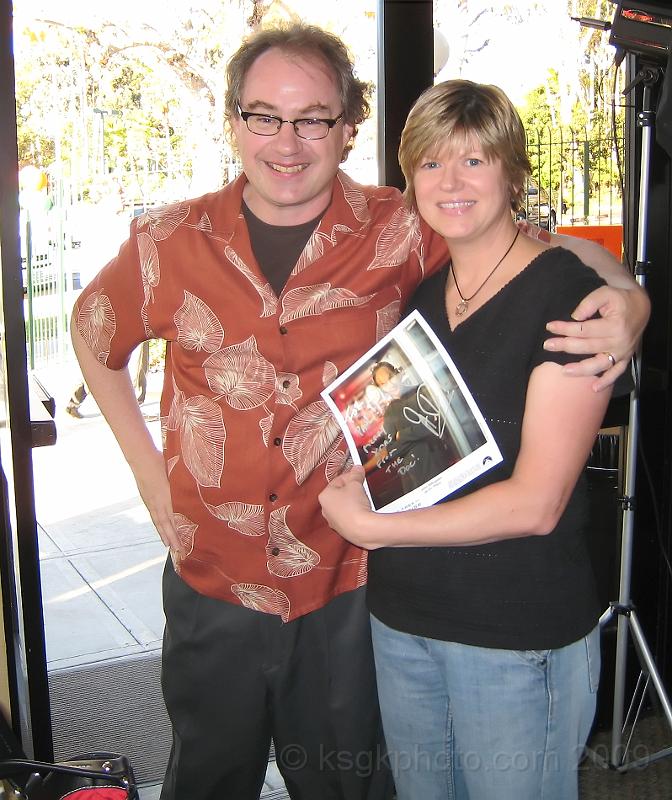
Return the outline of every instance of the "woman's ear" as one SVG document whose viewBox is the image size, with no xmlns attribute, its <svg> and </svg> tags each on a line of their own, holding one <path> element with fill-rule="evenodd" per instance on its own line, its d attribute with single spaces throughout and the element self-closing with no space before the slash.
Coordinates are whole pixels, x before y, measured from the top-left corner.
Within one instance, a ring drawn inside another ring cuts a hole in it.
<svg viewBox="0 0 672 800">
<path fill-rule="evenodd" d="M 522 191 L 522 186 L 520 185 L 512 184 L 510 187 L 510 200 L 511 206 L 514 211 L 518 211 L 519 203 L 518 199 L 521 195 Z"/>
</svg>

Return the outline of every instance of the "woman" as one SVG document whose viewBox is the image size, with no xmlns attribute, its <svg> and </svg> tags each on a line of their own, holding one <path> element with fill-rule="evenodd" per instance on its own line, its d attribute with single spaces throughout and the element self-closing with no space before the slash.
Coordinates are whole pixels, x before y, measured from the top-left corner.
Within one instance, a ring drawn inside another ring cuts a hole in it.
<svg viewBox="0 0 672 800">
<path fill-rule="evenodd" d="M 453 261 L 418 289 L 410 307 L 419 309 L 450 352 L 494 434 L 504 462 L 434 507 L 387 515 L 372 512 L 361 487 L 361 467 L 335 480 L 320 497 L 328 523 L 347 539 L 370 550 L 368 592 L 383 722 L 400 800 L 455 798 L 477 800 L 570 800 L 577 797 L 577 767 L 594 715 L 599 668 L 598 602 L 585 542 L 586 514 L 579 479 L 610 398 L 591 389 L 591 378 L 566 377 L 561 365 L 574 357 L 543 350 L 548 320 L 568 318 L 579 300 L 602 281 L 571 253 L 519 235 L 513 217 L 530 171 L 523 126 L 512 104 L 498 88 L 457 80 L 436 85 L 423 94 L 409 114 L 399 150 L 408 201 L 447 242 Z"/>
</svg>

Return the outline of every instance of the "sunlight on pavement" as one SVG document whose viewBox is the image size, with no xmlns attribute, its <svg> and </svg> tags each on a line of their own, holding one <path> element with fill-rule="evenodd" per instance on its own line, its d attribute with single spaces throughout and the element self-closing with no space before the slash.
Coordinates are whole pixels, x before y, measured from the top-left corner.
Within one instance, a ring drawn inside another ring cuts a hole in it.
<svg viewBox="0 0 672 800">
<path fill-rule="evenodd" d="M 159 556 L 141 563 L 103 579 L 98 580 L 72 591 L 66 592 L 47 601 L 48 605 L 71 600 L 84 595 L 94 590 L 111 584 L 130 576 L 141 572 L 165 561 L 165 553 Z"/>
</svg>

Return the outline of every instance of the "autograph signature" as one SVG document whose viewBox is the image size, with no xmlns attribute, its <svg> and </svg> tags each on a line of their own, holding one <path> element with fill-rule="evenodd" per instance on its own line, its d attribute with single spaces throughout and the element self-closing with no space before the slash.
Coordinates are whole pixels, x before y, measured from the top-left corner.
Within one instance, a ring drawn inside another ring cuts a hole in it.
<svg viewBox="0 0 672 800">
<path fill-rule="evenodd" d="M 433 435 L 442 439 L 446 425 L 446 420 L 443 414 L 429 394 L 425 384 L 423 383 L 417 387 L 416 394 L 416 408 L 409 406 L 404 406 L 403 410 L 403 414 L 406 420 L 413 424 L 421 424 Z M 455 393 L 454 388 L 447 396 L 448 403 L 450 404 Z"/>
</svg>

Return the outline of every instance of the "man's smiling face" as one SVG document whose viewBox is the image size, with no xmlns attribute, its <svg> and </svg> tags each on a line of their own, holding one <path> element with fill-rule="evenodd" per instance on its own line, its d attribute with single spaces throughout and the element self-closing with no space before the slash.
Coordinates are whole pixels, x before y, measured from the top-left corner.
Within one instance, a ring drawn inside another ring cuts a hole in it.
<svg viewBox="0 0 672 800">
<path fill-rule="evenodd" d="M 343 150 L 352 133 L 352 127 L 339 120 L 324 139 L 306 140 L 297 136 L 292 125 L 285 122 L 275 136 L 260 136 L 248 130 L 244 121 L 237 114 L 231 121 L 244 171 L 249 182 L 244 191 L 245 201 L 255 215 L 265 222 L 277 225 L 297 225 L 315 218 L 327 207 L 331 199 L 332 183 L 341 161 Z M 246 76 L 239 104 L 242 111 L 273 115 L 288 120 L 303 118 L 337 118 L 343 111 L 340 96 L 330 69 L 318 59 L 304 58 L 274 48 L 265 52 L 254 62 Z"/>
</svg>

